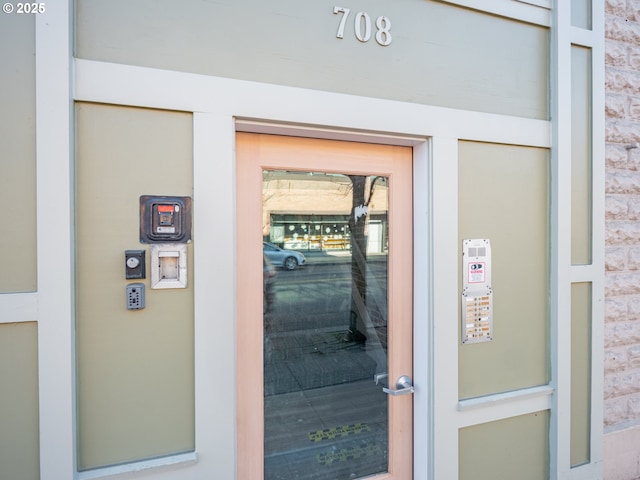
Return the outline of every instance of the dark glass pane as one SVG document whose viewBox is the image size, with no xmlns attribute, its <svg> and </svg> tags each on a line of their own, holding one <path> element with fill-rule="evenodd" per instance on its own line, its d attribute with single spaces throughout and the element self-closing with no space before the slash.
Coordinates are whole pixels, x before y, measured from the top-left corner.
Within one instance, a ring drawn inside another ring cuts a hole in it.
<svg viewBox="0 0 640 480">
<path fill-rule="evenodd" d="M 265 479 L 335 480 L 360 478 L 388 471 L 388 397 L 374 381 L 374 376 L 387 373 L 387 252 L 388 184 L 386 177 L 353 176 L 305 172 L 264 171 L 263 179 L 264 299 L 264 353 Z"/>
</svg>

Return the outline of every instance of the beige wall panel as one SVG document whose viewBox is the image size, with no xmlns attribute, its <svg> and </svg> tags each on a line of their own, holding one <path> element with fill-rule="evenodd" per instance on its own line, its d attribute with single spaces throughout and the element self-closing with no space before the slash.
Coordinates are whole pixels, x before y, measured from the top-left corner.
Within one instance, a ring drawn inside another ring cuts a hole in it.
<svg viewBox="0 0 640 480">
<path fill-rule="evenodd" d="M 35 156 L 35 23 L 33 15 L 18 15 L 0 14 L 0 63 L 2 67 L 0 78 L 0 141 L 2 147 L 2 155 L 0 159 L 0 201 L 3 205 L 2 224 L 9 228 L 10 234 L 5 233 L 0 241 L 0 263 L 2 267 L 0 278 L 0 293 L 36 291 L 36 205 Z"/>
<path fill-rule="evenodd" d="M 545 480 L 549 478 L 549 412 L 538 412 L 532 414 L 514 417 L 508 419 L 461 429 L 459 435 L 459 480 L 488 480 L 507 479 L 530 480 Z"/>
<path fill-rule="evenodd" d="M 0 478 L 14 480 L 36 480 L 40 478 L 39 467 L 38 379 L 37 324 L 33 322 L 12 324 L 0 324 Z"/>
<path fill-rule="evenodd" d="M 591 352 L 592 330 L 591 326 L 592 318 L 591 310 L 592 298 L 592 290 L 591 283 L 576 283 L 571 285 L 571 329 L 572 333 L 571 346 L 571 453 L 570 459 L 572 467 L 590 462 L 591 440 L 591 371 Z"/>
<path fill-rule="evenodd" d="M 543 149 L 469 142 L 460 142 L 459 149 L 459 244 L 461 249 L 463 239 L 486 238 L 491 241 L 492 257 L 493 323 L 493 341 L 459 346 L 459 398 L 467 398 L 544 384 L 548 383 L 549 361 L 549 305 L 549 250 L 548 151 Z"/>
<path fill-rule="evenodd" d="M 189 289 L 151 290 L 149 286 L 149 245 L 139 244 L 139 196 L 143 194 L 192 196 L 192 118 L 190 114 L 79 103 L 77 110 L 76 210 L 77 236 L 77 339 L 79 469 L 87 468 L 190 450 L 194 449 L 193 249 L 189 246 Z M 127 311 L 125 301 L 125 285 L 138 280 L 124 280 L 124 250 L 143 248 L 147 253 L 146 309 Z"/>
<path fill-rule="evenodd" d="M 179 1 L 77 0 L 77 56 L 81 58 L 197 73 L 426 104 L 544 119 L 548 118 L 548 95 L 549 33 L 547 29 L 432 1 L 416 0 L 351 0 L 347 6 L 352 10 L 345 26 L 343 40 L 335 37 L 343 14 L 333 14 L 334 3 L 279 0 L 266 2 L 258 0 Z M 359 11 L 369 14 L 373 26 L 371 40 L 363 44 L 355 38 L 354 19 Z M 392 44 L 383 48 L 375 40 L 375 21 L 380 15 L 391 19 Z"/>
</svg>

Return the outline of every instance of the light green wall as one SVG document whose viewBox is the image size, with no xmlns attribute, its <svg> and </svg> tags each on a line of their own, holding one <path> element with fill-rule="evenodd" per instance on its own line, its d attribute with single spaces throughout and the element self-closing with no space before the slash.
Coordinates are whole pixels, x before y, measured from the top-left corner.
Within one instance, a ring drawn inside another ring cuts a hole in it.
<svg viewBox="0 0 640 480">
<path fill-rule="evenodd" d="M 37 325 L 34 321 L 24 323 L 0 324 L 0 478 L 10 480 L 36 480 L 40 479 L 39 464 L 38 377 Z"/>
<path fill-rule="evenodd" d="M 544 411 L 461 429 L 459 433 L 459 480 L 505 480 L 509 479 L 528 480 L 547 480 L 549 476 L 549 413 Z"/>
<path fill-rule="evenodd" d="M 0 77 L 0 140 L 2 151 L 0 158 L 0 202 L 3 206 L 2 221 L 5 231 L 0 242 L 0 262 L 2 269 L 0 276 L 0 293 L 36 291 L 36 188 L 35 165 L 35 23 L 33 15 L 18 15 L 0 14 L 0 63 L 2 70 Z"/>
<path fill-rule="evenodd" d="M 77 0 L 76 5 L 76 55 L 81 58 L 189 72 L 464 109 L 543 119 L 548 119 L 548 99 L 549 31 L 545 28 L 473 11 L 434 1 L 414 0 L 350 0 L 347 5 L 351 10 L 343 39 L 335 38 L 342 15 L 333 13 L 334 3 L 287 0 L 220 0 L 216 2 L 155 0 L 132 1 L 124 0 Z M 358 42 L 354 33 L 354 19 L 358 11 L 368 12 L 374 25 L 379 15 L 391 19 L 392 44 L 380 47 L 373 38 L 367 43 Z"/>
<path fill-rule="evenodd" d="M 572 64 L 571 121 L 572 152 L 571 157 L 572 172 L 571 185 L 572 210 L 571 215 L 571 233 L 572 237 L 571 248 L 571 260 L 574 265 L 591 263 L 592 231 L 592 151 L 591 147 L 592 131 L 591 119 L 592 115 L 591 58 L 591 50 L 583 47 L 572 46 L 571 53 Z"/>
<path fill-rule="evenodd" d="M 571 0 L 571 25 L 577 27 L 587 29 L 591 29 L 592 23 L 592 17 L 591 13 L 592 5 L 592 0 Z"/>
<path fill-rule="evenodd" d="M 461 399 L 546 384 L 549 378 L 549 284 L 549 256 L 548 151 L 544 149 L 470 142 L 459 142 L 459 242 L 460 250 L 464 239 L 490 239 L 492 252 L 493 341 L 459 346 L 459 392 Z"/>
<path fill-rule="evenodd" d="M 143 194 L 192 196 L 192 115 L 183 113 L 88 104 L 77 104 L 76 215 L 77 241 L 76 259 L 77 271 L 77 386 L 78 398 L 79 468 L 83 469 L 194 449 L 193 248 L 189 245 L 189 289 L 150 290 L 149 246 L 139 244 L 139 196 Z M 141 248 L 147 251 L 146 307 L 138 311 L 127 311 L 125 303 L 125 285 L 133 281 L 124 279 L 124 250 Z"/>
</svg>

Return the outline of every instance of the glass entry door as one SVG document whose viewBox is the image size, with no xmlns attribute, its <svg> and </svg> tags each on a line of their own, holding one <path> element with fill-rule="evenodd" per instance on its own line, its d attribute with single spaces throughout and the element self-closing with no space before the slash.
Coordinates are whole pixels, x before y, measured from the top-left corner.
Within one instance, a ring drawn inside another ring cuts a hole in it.
<svg viewBox="0 0 640 480">
<path fill-rule="evenodd" d="M 252 134 L 237 134 L 237 266 L 237 369 L 238 479 L 293 480 L 330 480 L 366 478 L 410 479 L 412 475 L 412 315 L 412 241 L 411 148 Z"/>
</svg>

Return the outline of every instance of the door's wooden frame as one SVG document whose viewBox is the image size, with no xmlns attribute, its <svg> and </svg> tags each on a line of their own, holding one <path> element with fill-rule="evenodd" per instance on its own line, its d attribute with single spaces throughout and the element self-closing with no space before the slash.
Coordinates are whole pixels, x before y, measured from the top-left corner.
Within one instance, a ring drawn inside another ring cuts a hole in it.
<svg viewBox="0 0 640 480">
<path fill-rule="evenodd" d="M 412 362 L 413 294 L 412 281 L 413 249 L 412 148 L 406 147 L 246 133 L 236 133 L 236 209 L 237 213 L 236 270 L 236 371 L 237 479 L 242 480 L 262 480 L 264 448 L 263 387 L 262 269 L 254 267 L 262 264 L 260 244 L 262 240 L 262 169 L 282 169 L 304 171 L 327 171 L 388 176 L 390 184 L 389 210 L 389 236 L 392 247 L 389 262 L 389 319 L 397 319 L 389 333 L 389 381 L 392 387 L 400 375 L 413 375 Z M 390 445 L 389 452 L 389 473 L 374 478 L 381 480 L 411 480 L 413 471 L 413 397 L 408 396 L 390 397 L 389 408 Z"/>
</svg>

